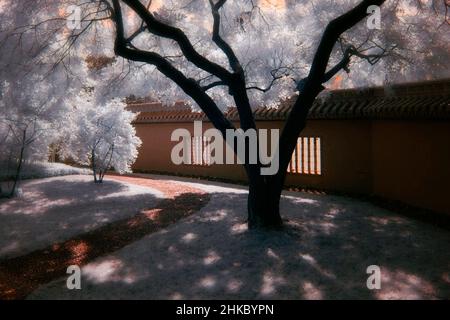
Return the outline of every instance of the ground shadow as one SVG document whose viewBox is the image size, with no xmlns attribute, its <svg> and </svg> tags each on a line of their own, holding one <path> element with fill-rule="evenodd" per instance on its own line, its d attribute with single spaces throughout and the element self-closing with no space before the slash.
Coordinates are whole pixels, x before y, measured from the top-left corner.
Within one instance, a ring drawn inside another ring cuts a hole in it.
<svg viewBox="0 0 450 320">
<path fill-rule="evenodd" d="M 245 222 L 246 193 L 216 193 L 200 213 L 159 232 L 146 237 L 113 254 L 96 260 L 83 268 L 82 290 L 68 290 L 63 278 L 42 287 L 33 293 L 29 298 L 100 299 L 116 299 L 120 298 L 137 299 L 426 299 L 450 297 L 450 252 L 449 248 L 450 234 L 441 229 L 399 216 L 370 204 L 336 196 L 303 195 L 299 197 L 285 197 L 282 202 L 282 214 L 287 220 L 283 231 L 248 231 Z M 382 290 L 369 290 L 366 285 L 368 275 L 365 270 L 371 265 L 379 265 L 382 273 Z"/>
<path fill-rule="evenodd" d="M 207 203 L 209 196 L 205 194 L 192 194 L 186 193 L 171 199 L 165 199 L 159 202 L 156 208 L 145 210 L 131 217 L 117 221 L 78 236 L 67 241 L 55 244 L 45 249 L 34 251 L 29 254 L 10 259 L 0 260 L 0 299 L 19 299 L 25 297 L 39 286 L 66 274 L 67 267 L 73 265 L 82 266 L 94 259 L 118 250 L 129 244 L 134 242 L 146 235 L 159 230 L 197 211 Z"/>
<path fill-rule="evenodd" d="M 15 256 L 22 255 L 37 249 L 43 248 L 53 243 L 68 239 L 78 234 L 93 230 L 112 222 L 134 215 L 142 209 L 153 207 L 159 200 L 159 192 L 147 188 L 131 187 L 123 183 L 112 181 L 106 181 L 102 184 L 94 184 L 87 176 L 65 178 L 54 178 L 31 181 L 24 184 L 24 194 L 22 198 L 6 199 L 0 200 L 0 259 L 10 258 Z"/>
</svg>

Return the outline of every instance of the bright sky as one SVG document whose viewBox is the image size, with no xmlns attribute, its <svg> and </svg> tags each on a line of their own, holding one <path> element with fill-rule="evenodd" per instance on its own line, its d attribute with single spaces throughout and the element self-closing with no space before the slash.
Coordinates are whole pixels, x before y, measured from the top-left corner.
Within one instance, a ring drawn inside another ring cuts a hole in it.
<svg viewBox="0 0 450 320">
<path fill-rule="evenodd" d="M 286 1 L 284 0 L 260 0 L 260 3 L 261 7 L 266 8 L 274 8 L 272 7 L 279 8 L 284 8 L 286 5 Z"/>
<path fill-rule="evenodd" d="M 162 6 L 162 2 L 164 1 L 160 0 L 153 0 L 150 8 L 152 10 L 156 10 Z"/>
<path fill-rule="evenodd" d="M 0 0 L 0 12 L 2 12 L 6 9 L 7 5 L 6 1 L 4 0 Z"/>
</svg>

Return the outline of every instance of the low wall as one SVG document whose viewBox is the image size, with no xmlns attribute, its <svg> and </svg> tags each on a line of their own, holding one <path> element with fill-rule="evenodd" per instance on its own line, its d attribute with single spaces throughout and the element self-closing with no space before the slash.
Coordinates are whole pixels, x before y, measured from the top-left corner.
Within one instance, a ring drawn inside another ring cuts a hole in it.
<svg viewBox="0 0 450 320">
<path fill-rule="evenodd" d="M 398 200 L 408 204 L 450 214 L 450 121 L 374 121 L 372 126 L 373 182 L 373 193 L 386 198 Z"/>
<path fill-rule="evenodd" d="M 321 137 L 321 156 L 322 170 L 321 175 L 288 174 L 286 184 L 325 190 L 331 190 L 362 194 L 372 194 L 399 201 L 412 205 L 450 214 L 450 202 L 447 198 L 450 193 L 448 185 L 450 177 L 450 122 L 421 121 L 341 120 L 309 120 L 307 127 L 301 135 L 307 137 Z M 177 174 L 201 176 L 239 181 L 246 181 L 245 173 L 241 165 L 220 165 L 202 166 L 173 164 L 170 157 L 172 148 L 178 143 L 169 141 L 173 130 L 180 128 L 188 129 L 193 136 L 193 122 L 176 122 L 172 123 L 136 123 L 137 135 L 142 139 L 143 144 L 139 151 L 139 156 L 133 168 L 142 171 L 155 171 Z M 257 128 L 280 129 L 284 123 L 277 121 L 258 121 Z M 210 122 L 203 122 L 203 131 L 211 127 Z"/>
</svg>

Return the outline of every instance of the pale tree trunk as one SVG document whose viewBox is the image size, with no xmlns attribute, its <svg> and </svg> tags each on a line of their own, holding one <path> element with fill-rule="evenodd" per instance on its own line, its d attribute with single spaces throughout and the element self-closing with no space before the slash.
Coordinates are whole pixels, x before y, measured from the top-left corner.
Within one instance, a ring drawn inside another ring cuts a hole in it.
<svg viewBox="0 0 450 320">
<path fill-rule="evenodd" d="M 112 161 L 114 152 L 114 146 L 115 148 L 114 142 L 110 147 L 106 155 L 105 154 L 105 159 L 109 157 L 107 164 L 104 166 L 103 170 L 100 170 L 99 177 L 100 184 L 101 182 L 102 184 L 105 175 L 111 166 Z"/>
<path fill-rule="evenodd" d="M 16 192 L 20 178 L 22 167 L 23 160 L 26 146 L 26 130 L 23 131 L 22 143 L 19 156 L 18 162 L 14 179 L 12 188 L 10 193 L 10 197 L 14 196 Z"/>
<path fill-rule="evenodd" d="M 91 155 L 91 166 L 94 179 L 94 183 L 99 183 L 99 180 L 97 178 L 97 174 L 96 161 L 95 152 L 96 151 L 92 150 Z"/>
</svg>

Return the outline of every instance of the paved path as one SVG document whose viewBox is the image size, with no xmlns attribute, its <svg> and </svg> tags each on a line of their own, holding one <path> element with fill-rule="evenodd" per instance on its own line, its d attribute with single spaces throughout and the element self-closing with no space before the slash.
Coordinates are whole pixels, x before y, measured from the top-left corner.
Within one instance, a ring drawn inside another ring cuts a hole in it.
<svg viewBox="0 0 450 320">
<path fill-rule="evenodd" d="M 25 255 L 0 261 L 0 299 L 22 299 L 38 287 L 53 280 L 66 275 L 68 265 L 77 265 L 82 266 L 96 258 L 116 251 L 140 239 L 200 210 L 209 200 L 209 195 L 200 189 L 182 184 L 161 180 L 120 176 L 108 176 L 107 178 L 156 189 L 164 193 L 165 199 L 160 201 L 155 207 L 138 213 L 132 217 L 113 222 L 90 232 L 84 233 L 66 241 L 54 244 L 44 249 L 38 250 Z"/>
</svg>

